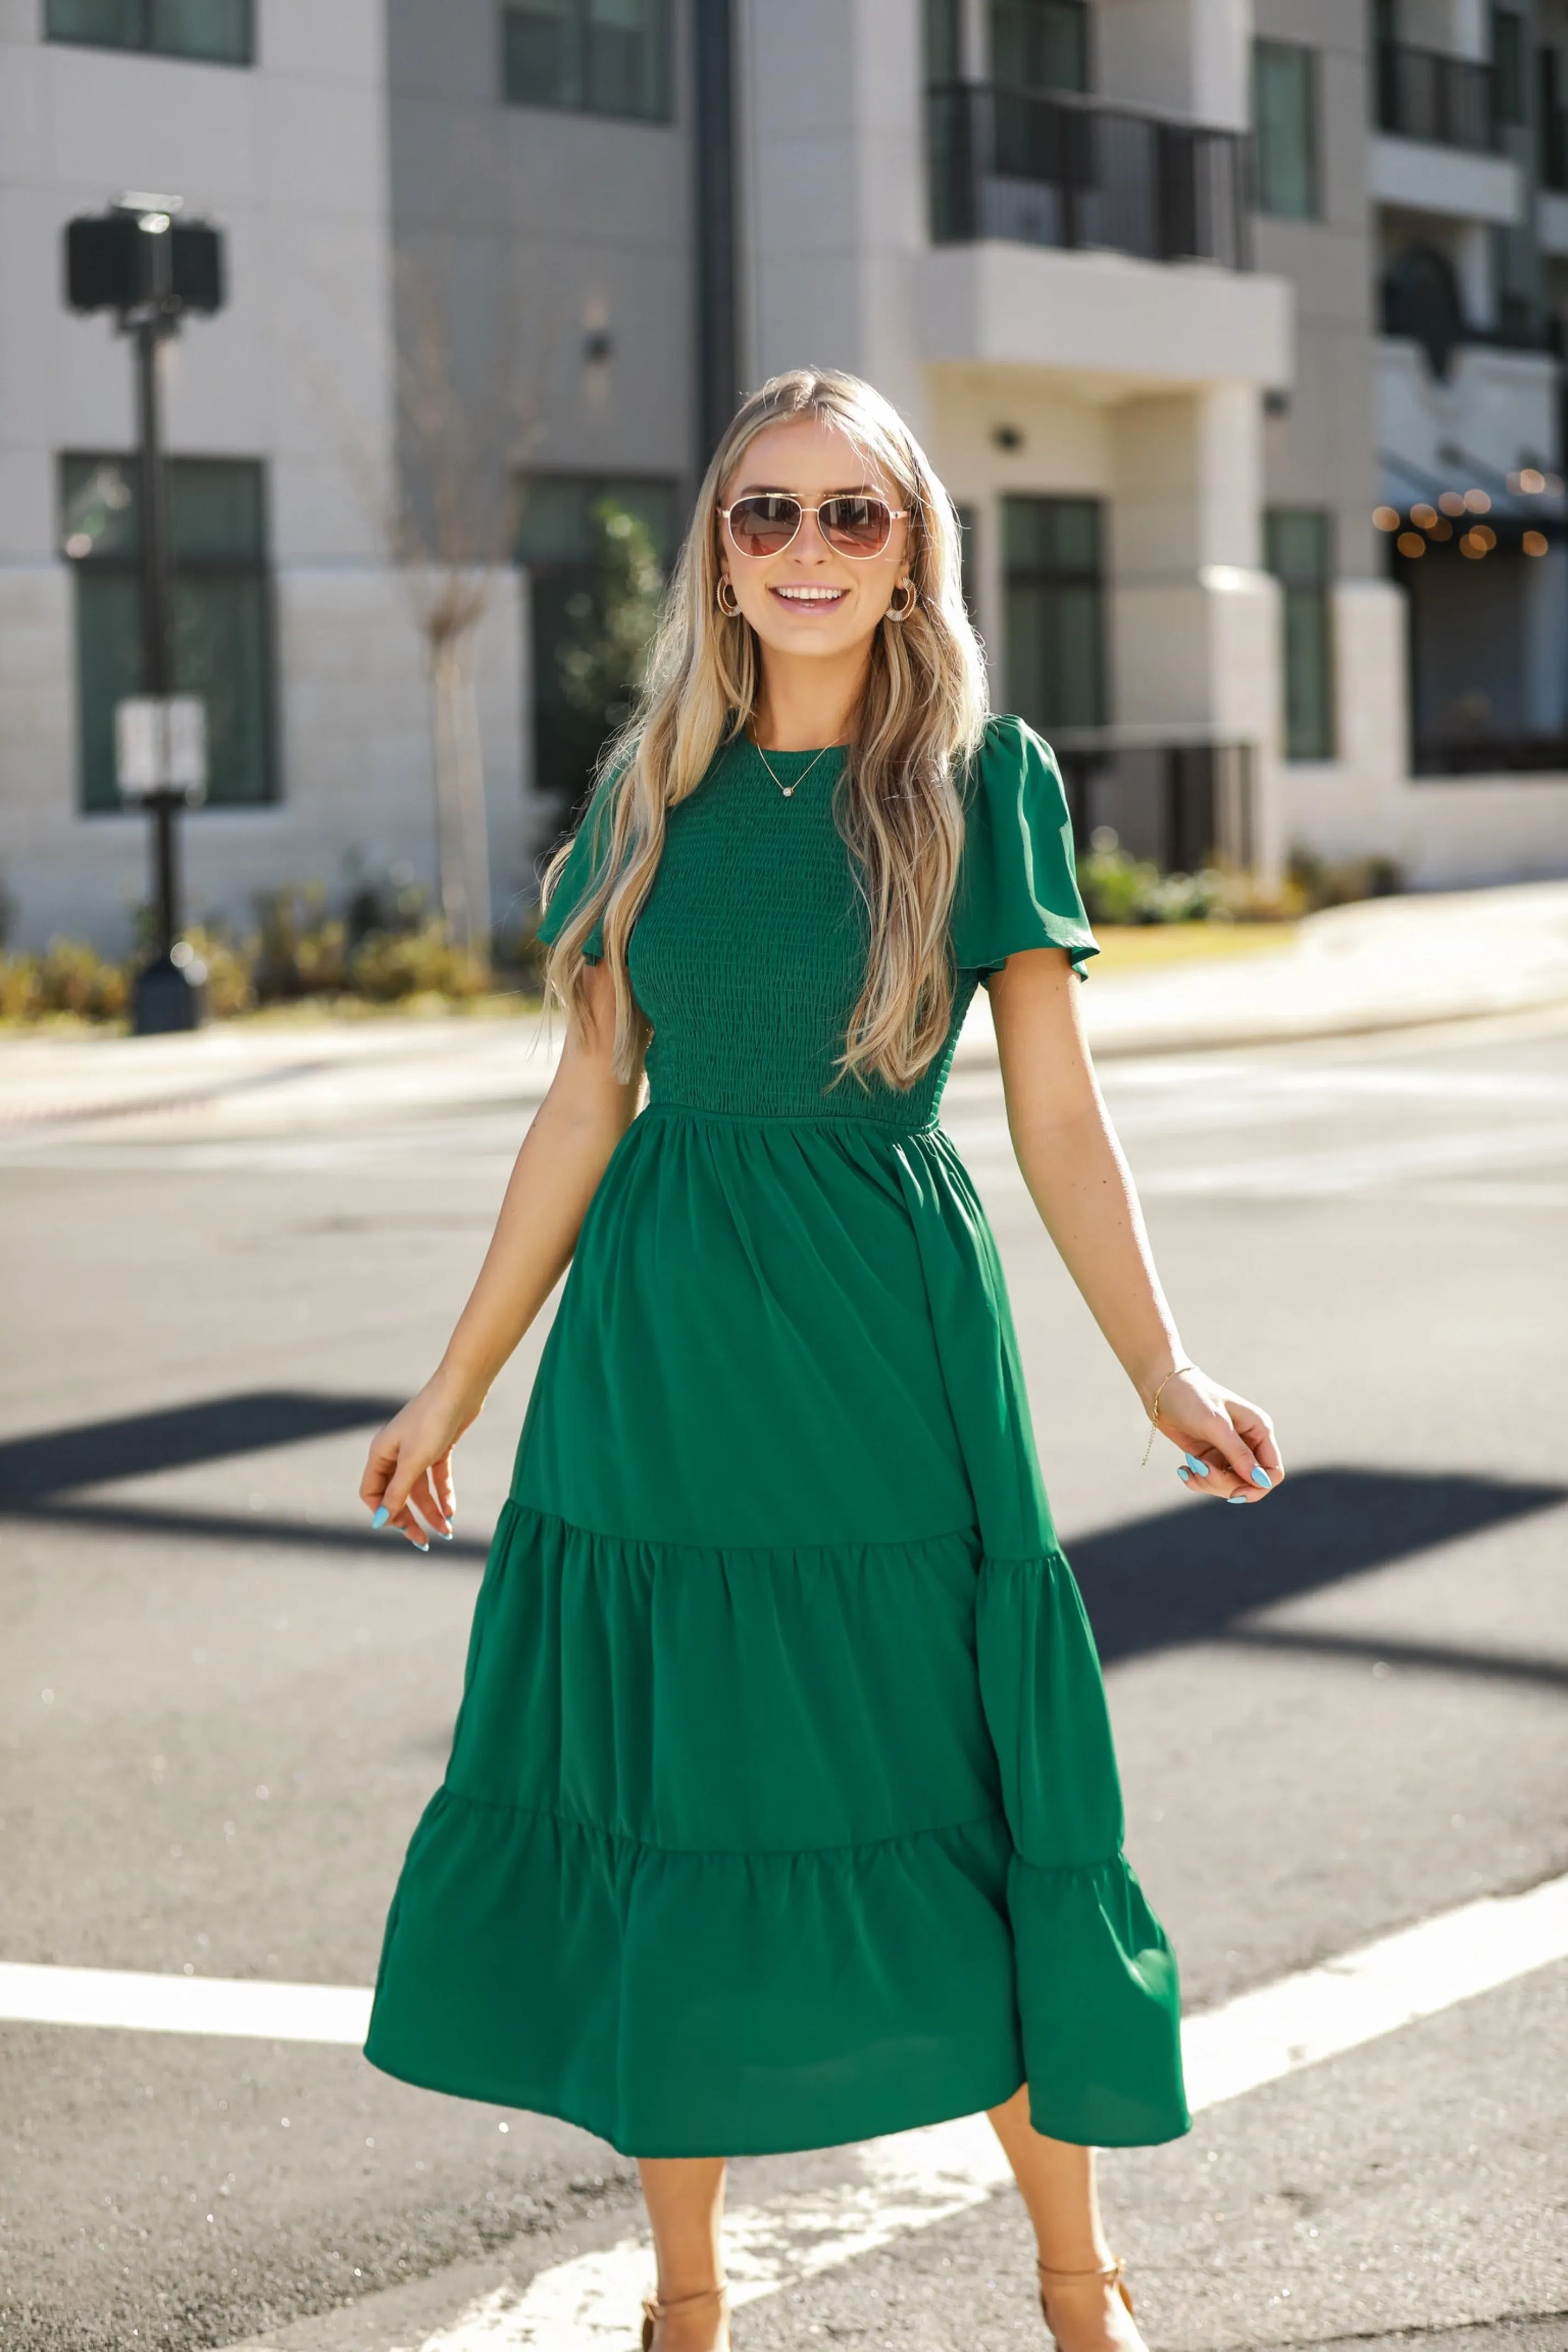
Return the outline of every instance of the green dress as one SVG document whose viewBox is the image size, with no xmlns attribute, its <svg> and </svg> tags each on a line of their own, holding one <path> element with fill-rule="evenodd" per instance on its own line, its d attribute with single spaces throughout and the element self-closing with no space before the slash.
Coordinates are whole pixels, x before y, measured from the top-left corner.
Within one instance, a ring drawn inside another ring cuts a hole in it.
<svg viewBox="0 0 1568 2352">
<path fill-rule="evenodd" d="M 973 988 L 1014 951 L 1054 944 L 1080 964 L 1095 950 L 1075 884 L 1064 798 L 1051 752 L 1019 720 L 996 719 L 966 781 L 967 836 L 951 931 L 956 982 L 948 1045 L 910 1092 L 831 1080 L 864 966 L 866 919 L 831 807 L 839 755 L 769 754 L 788 800 L 745 740 L 729 746 L 669 821 L 664 853 L 629 950 L 633 990 L 652 1025 L 648 1103 L 614 1151 L 588 1211 L 538 1372 L 479 1597 L 447 1777 L 414 1831 L 388 1923 L 366 2054 L 413 2084 L 568 2118 L 632 2156 L 733 2155 L 826 2147 L 981 2110 L 1029 2084 L 1036 2127 L 1078 2144 L 1156 2143 L 1185 2130 L 1174 1957 L 1121 1851 L 1121 1802 L 1098 1659 L 1042 1487 L 1002 1273 L 982 1206 L 936 1112 Z M 540 930 L 550 938 L 592 871 L 601 787 Z"/>
</svg>

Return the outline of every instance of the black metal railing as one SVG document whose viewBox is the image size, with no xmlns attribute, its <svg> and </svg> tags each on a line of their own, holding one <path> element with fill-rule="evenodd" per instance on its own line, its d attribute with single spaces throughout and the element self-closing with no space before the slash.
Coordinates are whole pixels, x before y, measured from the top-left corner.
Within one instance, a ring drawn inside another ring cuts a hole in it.
<svg viewBox="0 0 1568 2352">
<path fill-rule="evenodd" d="M 1499 144 L 1495 69 L 1488 63 L 1385 40 L 1377 45 L 1377 125 L 1383 131 L 1423 142 L 1479 152 L 1493 152 Z"/>
<path fill-rule="evenodd" d="M 1417 737 L 1413 746 L 1412 772 L 1420 779 L 1473 776 L 1479 774 L 1551 775 L 1555 777 L 1568 772 L 1568 735 L 1551 733 L 1509 735 L 1477 734 Z"/>
<path fill-rule="evenodd" d="M 1152 860 L 1164 870 L 1191 873 L 1219 861 L 1241 870 L 1250 869 L 1257 853 L 1254 749 L 1249 742 L 1158 739 L 1158 731 L 1107 730 L 1047 730 L 1061 769 L 1080 856 L 1102 826 L 1115 832 L 1119 845 L 1135 858 Z"/>
<path fill-rule="evenodd" d="M 1240 269 L 1249 266 L 1246 142 L 1241 134 L 1128 110 L 1070 93 L 1026 91 L 978 84 L 949 84 L 931 88 L 926 97 L 932 235 L 938 244 L 993 239 L 1068 248 L 1108 248 L 1158 261 L 1197 258 Z"/>
</svg>

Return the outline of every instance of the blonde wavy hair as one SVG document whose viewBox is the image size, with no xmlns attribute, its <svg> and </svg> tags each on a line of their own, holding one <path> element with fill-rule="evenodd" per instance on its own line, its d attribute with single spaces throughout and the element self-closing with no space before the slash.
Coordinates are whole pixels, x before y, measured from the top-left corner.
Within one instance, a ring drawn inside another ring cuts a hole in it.
<svg viewBox="0 0 1568 2352">
<path fill-rule="evenodd" d="M 588 970 L 582 947 L 600 920 L 615 1002 L 614 1067 L 630 1077 L 644 1034 L 628 976 L 627 946 L 659 866 L 668 812 L 696 790 L 717 751 L 748 726 L 761 678 L 759 644 L 744 616 L 727 617 L 718 608 L 721 496 L 755 436 L 777 423 L 810 417 L 841 431 L 909 509 L 906 566 L 918 597 L 907 618 L 878 625 L 834 799 L 834 819 L 850 852 L 869 920 L 868 965 L 836 1069 L 905 1090 L 920 1078 L 946 1039 L 953 1007 L 948 926 L 965 833 L 960 773 L 977 747 L 988 715 L 983 656 L 961 595 L 959 524 L 951 500 L 905 423 L 874 388 L 842 372 L 800 369 L 772 377 L 743 404 L 710 461 L 661 614 L 636 712 L 601 755 L 598 774 L 614 780 L 596 812 L 594 877 L 559 934 L 546 963 L 546 983 L 575 1023 L 582 1018 Z M 550 859 L 542 887 L 547 906 L 570 851 L 570 841 Z"/>
</svg>

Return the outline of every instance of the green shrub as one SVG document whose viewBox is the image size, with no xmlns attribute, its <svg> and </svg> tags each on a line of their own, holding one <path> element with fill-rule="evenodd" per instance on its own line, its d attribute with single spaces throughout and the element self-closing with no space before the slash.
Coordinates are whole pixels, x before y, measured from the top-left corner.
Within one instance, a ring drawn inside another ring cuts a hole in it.
<svg viewBox="0 0 1568 2352">
<path fill-rule="evenodd" d="M 323 884 L 287 885 L 254 897 L 259 931 L 251 944 L 255 995 L 259 1003 L 277 1003 L 344 990 L 348 983 L 349 954 L 347 924 L 341 919 L 326 917 Z"/>
<path fill-rule="evenodd" d="M 88 942 L 56 938 L 42 954 L 16 954 L 0 958 L 0 1016 L 9 1020 L 32 1020 L 62 1013 L 95 1021 L 115 1020 L 124 1015 L 130 999 L 127 968 L 106 960 Z"/>
<path fill-rule="evenodd" d="M 1252 888 L 1248 880 L 1208 866 L 1195 874 L 1164 872 L 1151 860 L 1135 861 L 1120 846 L 1093 849 L 1079 865 L 1079 882 L 1091 919 L 1104 924 L 1149 924 L 1236 919 L 1242 899 Z"/>
<path fill-rule="evenodd" d="M 212 1018 L 225 1018 L 255 1009 L 256 1000 L 254 982 L 255 941 L 233 942 L 224 931 L 198 926 L 188 930 L 183 936 L 205 969 L 208 1012 Z"/>
<path fill-rule="evenodd" d="M 349 964 L 349 981 L 355 992 L 374 1003 L 396 1002 L 417 994 L 433 993 L 461 1001 L 476 999 L 489 992 L 490 978 L 481 961 L 448 942 L 444 924 L 432 919 L 413 932 L 371 932 L 354 950 Z"/>
<path fill-rule="evenodd" d="M 1338 862 L 1324 861 L 1300 845 L 1291 851 L 1288 866 L 1289 881 L 1307 909 L 1312 911 L 1399 893 L 1403 879 L 1396 862 L 1384 856 L 1371 856 Z"/>
</svg>

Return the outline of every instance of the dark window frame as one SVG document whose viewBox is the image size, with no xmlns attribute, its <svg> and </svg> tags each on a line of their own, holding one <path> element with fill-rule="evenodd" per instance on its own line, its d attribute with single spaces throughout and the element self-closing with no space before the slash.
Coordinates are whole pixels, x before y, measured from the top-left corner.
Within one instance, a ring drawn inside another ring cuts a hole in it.
<svg viewBox="0 0 1568 2352">
<path fill-rule="evenodd" d="M 120 54 L 150 56 L 188 63 L 214 65 L 245 70 L 256 64 L 256 0 L 235 0 L 243 19 L 243 33 L 234 53 L 190 47 L 159 37 L 157 0 L 120 0 L 127 14 L 137 18 L 133 37 L 118 38 L 57 28 L 56 17 L 65 18 L 68 0 L 44 0 L 44 39 L 50 44 L 89 48 Z"/>
<path fill-rule="evenodd" d="M 637 494 L 648 494 L 651 503 L 666 505 L 663 526 L 643 515 L 658 548 L 667 581 L 677 553 L 689 504 L 689 486 L 678 474 L 622 470 L 540 467 L 520 476 L 519 521 L 514 559 L 529 578 L 528 679 L 533 792 L 537 799 L 558 803 L 563 826 L 574 821 L 586 801 L 594 760 L 603 742 L 591 720 L 574 719 L 564 695 L 555 691 L 549 666 L 567 639 L 545 646 L 546 615 L 538 587 L 548 583 L 571 595 L 596 593 L 591 553 L 529 553 L 529 488 L 538 485 L 572 486 L 586 519 L 597 499 L 610 496 L 629 506 Z"/>
<path fill-rule="evenodd" d="M 998 89 L 1039 92 L 1061 90 L 1086 96 L 1094 87 L 1093 15 L 1087 0 L 989 0 L 986 20 L 988 79 Z M 1005 74 L 1003 69 L 1009 40 L 1034 53 L 1037 60 L 1055 46 L 1070 68 L 1065 78 L 1051 72 L 1048 62 L 1039 73 Z M 1003 21 L 1009 13 L 1019 20 L 1010 28 Z"/>
<path fill-rule="evenodd" d="M 653 18 L 651 34 L 654 46 L 653 74 L 657 88 L 653 104 L 643 108 L 604 102 L 585 87 L 580 98 L 551 98 L 516 90 L 511 26 L 515 19 L 540 12 L 528 8 L 526 0 L 500 0 L 497 14 L 499 85 L 503 103 L 508 107 L 660 127 L 670 127 L 676 120 L 673 0 L 645 0 Z M 564 0 L 564 10 L 570 10 L 580 47 L 591 24 L 590 14 L 593 0 Z"/>
<path fill-rule="evenodd" d="M 1337 666 L 1334 640 L 1335 518 L 1331 508 L 1270 505 L 1264 511 L 1266 566 L 1280 583 L 1281 601 L 1281 697 L 1284 758 L 1291 764 L 1322 764 L 1338 758 Z M 1287 526 L 1310 521 L 1318 544 L 1316 553 L 1304 561 L 1281 544 Z M 1310 692 L 1301 692 L 1303 672 L 1308 666 L 1315 672 Z"/>
<path fill-rule="evenodd" d="M 1531 110 L 1531 50 L 1526 18 L 1515 8 L 1500 5 L 1494 0 L 1488 12 L 1489 57 L 1493 69 L 1494 111 L 1499 125 L 1521 129 L 1529 124 Z"/>
<path fill-rule="evenodd" d="M 999 513 L 1006 690 L 1009 703 L 1020 717 L 1040 730 L 1102 727 L 1107 723 L 1110 705 L 1105 503 L 1100 497 L 1051 493 L 1007 493 L 1001 498 Z M 1082 709 L 1021 708 L 1026 699 L 1014 653 L 1015 590 L 1043 592 L 1048 599 L 1088 593 L 1092 597 L 1092 676 Z M 1093 556 L 1089 562 L 1019 560 L 1012 551 L 1014 509 L 1082 509 L 1092 516 Z"/>
<path fill-rule="evenodd" d="M 216 812 L 244 814 L 277 806 L 282 799 L 279 757 L 278 639 L 276 572 L 271 551 L 267 467 L 264 459 L 204 454 L 166 458 L 172 475 L 184 468 L 245 467 L 256 482 L 257 527 L 256 551 L 248 555 L 176 555 L 170 565 L 173 590 L 201 583 L 254 584 L 256 590 L 258 703 L 256 714 L 259 791 L 241 796 L 209 796 L 204 806 Z M 115 581 L 130 588 L 139 606 L 141 587 L 139 548 L 106 554 L 73 552 L 65 546 L 63 530 L 59 554 L 73 572 L 75 685 L 77 717 L 76 808 L 81 817 L 97 818 L 124 813 L 126 805 L 111 784 L 107 796 L 90 797 L 87 659 L 82 598 L 88 580 Z M 65 449 L 56 457 L 57 505 L 63 527 L 69 469 L 79 467 L 120 468 L 131 482 L 132 499 L 139 495 L 139 460 L 133 451 Z M 136 667 L 138 692 L 142 679 L 139 626 Z"/>
<path fill-rule="evenodd" d="M 1322 219 L 1322 101 L 1319 53 L 1309 45 L 1259 37 L 1254 39 L 1252 64 L 1253 177 L 1254 209 L 1265 217 L 1317 222 Z M 1264 75 L 1270 59 L 1288 59 L 1301 69 L 1304 118 L 1300 126 L 1304 200 L 1299 204 L 1277 201 L 1288 174 L 1270 172 L 1270 145 L 1265 133 L 1263 98 Z"/>
</svg>

